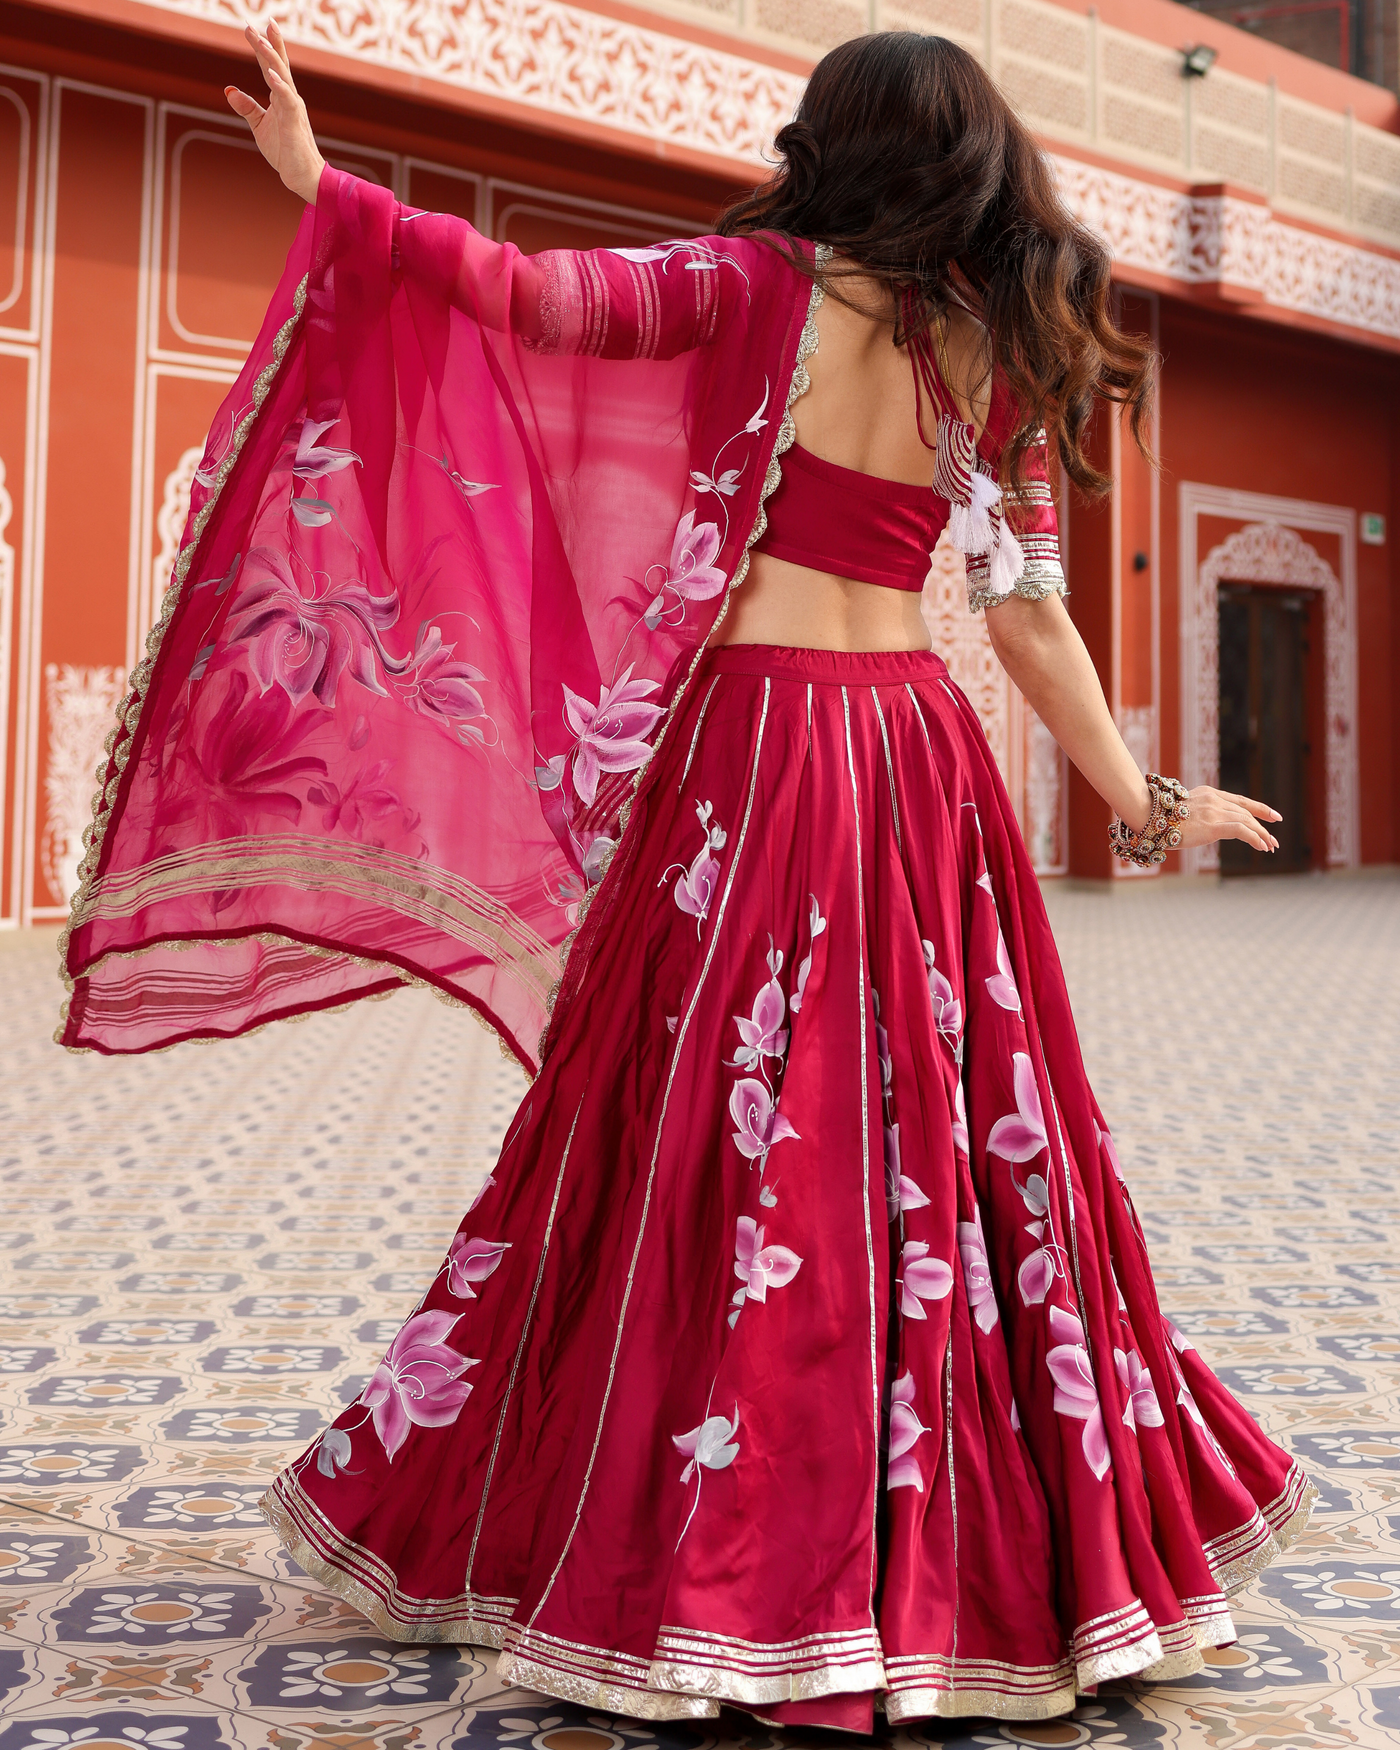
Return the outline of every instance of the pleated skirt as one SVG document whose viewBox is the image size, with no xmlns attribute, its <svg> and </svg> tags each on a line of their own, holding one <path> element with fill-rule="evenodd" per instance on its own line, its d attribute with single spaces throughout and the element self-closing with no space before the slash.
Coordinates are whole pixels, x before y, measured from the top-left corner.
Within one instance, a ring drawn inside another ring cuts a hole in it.
<svg viewBox="0 0 1400 1750">
<path fill-rule="evenodd" d="M 1227 1601 L 1303 1529 L 1312 1491 L 1161 1312 L 1139 1223 L 1111 1135 L 1090 1088 L 1040 891 L 978 718 L 936 655 L 730 646 L 705 657 L 647 773 L 633 820 L 576 941 L 544 1063 L 442 1265 L 361 1395 L 271 1487 L 264 1508 L 300 1564 L 396 1639 L 498 1646 L 502 1677 L 561 1698 L 648 1719 L 712 1717 L 727 1703 L 774 1721 L 868 1728 L 874 1715 L 1050 1718 L 1109 1678 L 1178 1678 L 1235 1635 Z"/>
</svg>

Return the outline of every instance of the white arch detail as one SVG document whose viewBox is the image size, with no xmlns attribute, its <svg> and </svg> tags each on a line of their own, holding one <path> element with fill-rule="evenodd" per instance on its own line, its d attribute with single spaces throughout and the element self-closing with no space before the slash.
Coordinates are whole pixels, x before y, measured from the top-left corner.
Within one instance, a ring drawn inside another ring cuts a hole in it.
<svg viewBox="0 0 1400 1750">
<path fill-rule="evenodd" d="M 1307 504 L 1184 484 L 1182 488 L 1182 625 L 1181 647 L 1183 768 L 1188 784 L 1218 784 L 1220 766 L 1218 601 L 1220 584 L 1229 581 L 1312 591 L 1321 596 L 1323 609 L 1325 820 L 1325 863 L 1332 868 L 1359 863 L 1359 812 L 1356 707 L 1355 513 L 1348 507 Z M 1258 516 L 1197 559 L 1197 518 L 1202 514 L 1229 517 Z M 1341 535 L 1341 577 L 1299 532 L 1300 528 Z M 1186 853 L 1182 862 L 1195 873 L 1219 869 L 1217 845 Z"/>
</svg>

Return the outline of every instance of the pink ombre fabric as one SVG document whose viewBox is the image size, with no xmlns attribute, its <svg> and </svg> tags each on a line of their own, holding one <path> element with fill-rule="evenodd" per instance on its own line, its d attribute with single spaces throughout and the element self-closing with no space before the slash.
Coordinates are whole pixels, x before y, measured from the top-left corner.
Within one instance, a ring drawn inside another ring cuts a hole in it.
<svg viewBox="0 0 1400 1750">
<path fill-rule="evenodd" d="M 96 836 L 65 949 L 73 989 L 62 1042 L 117 1053 L 226 1033 L 421 979 L 477 1008 L 531 1069 L 563 945 L 617 837 L 619 809 L 743 555 L 792 379 L 811 283 L 758 241 L 712 239 L 528 259 L 454 219 L 406 209 L 380 188 L 328 169 L 248 363 L 217 418 L 193 488 L 191 518 L 153 656 L 138 671 L 103 789 Z"/>
<path fill-rule="evenodd" d="M 1184 1676 L 1234 1633 L 1227 1600 L 1302 1528 L 1309 1486 L 1161 1315 L 1138 1220 L 1085 1070 L 1038 885 L 976 714 L 936 656 L 728 647 L 707 654 L 642 785 L 625 841 L 583 924 L 545 1062 L 447 1256 L 360 1398 L 275 1482 L 264 1506 L 299 1563 L 400 1640 L 464 1640 L 503 1648 L 500 1676 L 580 1703 L 649 1718 L 713 1716 L 726 1701 L 781 1721 L 869 1728 L 877 1704 L 894 1720 L 944 1715 L 1054 1716 L 1107 1678 Z"/>
</svg>

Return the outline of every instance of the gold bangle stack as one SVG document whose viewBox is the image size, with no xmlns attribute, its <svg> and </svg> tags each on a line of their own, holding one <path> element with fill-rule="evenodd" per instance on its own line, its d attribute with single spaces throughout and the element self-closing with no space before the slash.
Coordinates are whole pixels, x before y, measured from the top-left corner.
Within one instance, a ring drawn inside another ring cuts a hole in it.
<svg viewBox="0 0 1400 1750">
<path fill-rule="evenodd" d="M 1169 851 L 1179 848 L 1182 838 L 1181 825 L 1189 816 L 1188 792 L 1179 781 L 1149 772 L 1145 775 L 1151 798 L 1151 813 L 1142 831 L 1134 832 L 1121 819 L 1115 818 L 1108 829 L 1112 852 L 1123 862 L 1147 868 L 1161 865 Z"/>
</svg>

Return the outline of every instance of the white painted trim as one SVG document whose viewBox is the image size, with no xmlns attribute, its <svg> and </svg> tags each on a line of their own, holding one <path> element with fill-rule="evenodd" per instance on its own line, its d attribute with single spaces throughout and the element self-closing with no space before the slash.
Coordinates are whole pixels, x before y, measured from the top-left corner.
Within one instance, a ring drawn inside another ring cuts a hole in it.
<svg viewBox="0 0 1400 1750">
<path fill-rule="evenodd" d="M 36 86 L 35 117 L 30 135 L 31 148 L 34 159 L 34 233 L 32 239 L 20 235 L 20 256 L 22 260 L 26 242 L 30 248 L 28 316 L 26 325 L 18 327 L 0 322 L 0 337 L 9 340 L 37 342 L 39 334 L 40 291 L 38 283 L 39 249 L 45 194 L 45 175 L 50 77 L 29 68 L 22 68 L 0 63 L 0 77 L 15 81 L 28 81 Z M 22 193 L 25 210 L 25 229 L 28 224 L 28 180 L 26 176 Z"/>
<path fill-rule="evenodd" d="M 28 190 L 31 154 L 31 127 L 28 107 L 15 91 L 0 85 L 0 98 L 13 103 L 20 119 L 20 132 L 17 179 L 17 206 L 14 273 L 12 286 L 8 295 L 0 301 L 0 314 L 18 302 L 24 287 L 25 248 L 28 213 Z"/>
<path fill-rule="evenodd" d="M 640 237 L 652 241 L 660 237 L 688 237 L 700 234 L 700 227 L 675 217 L 573 195 L 555 194 L 537 187 L 489 177 L 485 187 L 490 238 L 501 242 L 504 222 L 513 211 L 524 210 L 546 217 L 563 217 L 575 213 L 584 221 L 591 217 L 616 222 L 619 228 L 634 227 Z M 502 205 L 500 195 L 521 197 Z"/>
<path fill-rule="evenodd" d="M 1178 488 L 1181 753 L 1182 780 L 1189 786 L 1218 782 L 1218 621 L 1204 610 L 1208 597 L 1215 602 L 1218 582 L 1229 577 L 1233 536 L 1203 558 L 1199 554 L 1199 518 L 1205 514 L 1246 524 L 1239 535 L 1268 528 L 1325 533 L 1339 538 L 1342 573 L 1339 580 L 1317 552 L 1298 538 L 1299 553 L 1281 576 L 1240 576 L 1240 581 L 1317 589 L 1329 598 L 1323 657 L 1327 674 L 1324 741 L 1328 775 L 1328 817 L 1325 824 L 1328 866 L 1353 866 L 1360 862 L 1359 759 L 1357 728 L 1357 602 L 1356 511 L 1351 507 L 1252 493 L 1187 481 Z M 1194 874 L 1218 867 L 1218 850 L 1211 845 L 1182 853 L 1183 869 Z"/>
<path fill-rule="evenodd" d="M 128 585 L 125 670 L 129 674 L 137 661 L 144 595 L 142 561 L 144 510 L 148 495 L 145 463 L 150 441 L 147 417 L 146 348 L 152 292 L 156 282 L 153 270 L 153 255 L 156 248 L 155 154 L 156 138 L 156 106 L 154 100 L 142 99 L 145 109 L 141 211 L 139 236 L 131 458 L 130 513 L 128 536 Z"/>
<path fill-rule="evenodd" d="M 7 774 L 9 704 L 15 627 L 15 549 L 4 537 L 13 513 L 13 499 L 6 485 L 4 460 L 0 457 L 0 819 L 3 819 Z"/>
<path fill-rule="evenodd" d="M 251 139 L 209 129 L 188 129 L 181 133 L 170 149 L 169 208 L 165 270 L 163 275 L 165 288 L 165 318 L 176 337 L 194 347 L 212 347 L 245 354 L 251 349 L 254 337 L 234 338 L 190 331 L 180 319 L 177 306 L 182 157 L 188 143 L 199 141 L 221 145 L 258 156 L 258 149 Z"/>
<path fill-rule="evenodd" d="M 41 236 L 37 225 L 34 252 L 40 300 L 33 445 L 32 487 L 25 536 L 29 588 L 22 590 L 20 657 L 17 698 L 15 871 L 17 876 L 16 909 L 21 926 L 28 926 L 33 914 L 38 792 L 38 738 L 44 566 L 46 534 L 54 263 L 62 95 L 68 81 L 54 80 L 42 166 L 45 182 Z"/>
</svg>

